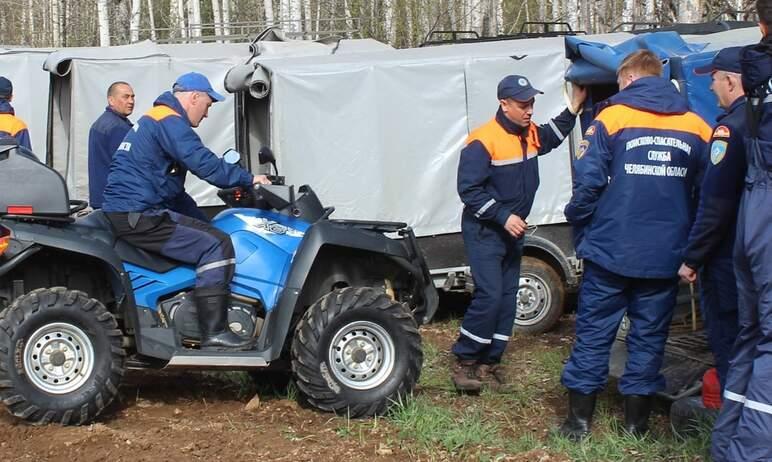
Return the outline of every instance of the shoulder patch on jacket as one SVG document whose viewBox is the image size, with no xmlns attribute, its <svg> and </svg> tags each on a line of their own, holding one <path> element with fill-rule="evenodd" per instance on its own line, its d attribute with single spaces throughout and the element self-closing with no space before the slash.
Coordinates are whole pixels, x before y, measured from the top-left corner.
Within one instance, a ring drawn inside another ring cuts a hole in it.
<svg viewBox="0 0 772 462">
<path fill-rule="evenodd" d="M 713 137 L 722 138 L 730 138 L 731 133 L 729 127 L 728 127 L 724 125 L 717 126 L 713 133 Z"/>
<path fill-rule="evenodd" d="M 577 161 L 578 160 L 581 159 L 589 147 L 591 143 L 587 140 L 581 140 L 579 144 L 577 152 L 575 157 Z"/>
<path fill-rule="evenodd" d="M 160 121 L 168 117 L 173 116 L 181 116 L 175 111 L 167 106 L 161 105 L 157 105 L 150 109 L 145 115 L 156 121 Z"/>
<path fill-rule="evenodd" d="M 728 143 L 725 141 L 720 141 L 716 140 L 711 144 L 710 153 L 710 157 L 712 164 L 717 165 L 725 156 L 727 149 Z"/>
<path fill-rule="evenodd" d="M 590 127 L 586 130 L 585 135 L 585 136 L 589 136 L 587 137 L 594 135 L 596 130 L 595 125 L 590 125 Z"/>
</svg>

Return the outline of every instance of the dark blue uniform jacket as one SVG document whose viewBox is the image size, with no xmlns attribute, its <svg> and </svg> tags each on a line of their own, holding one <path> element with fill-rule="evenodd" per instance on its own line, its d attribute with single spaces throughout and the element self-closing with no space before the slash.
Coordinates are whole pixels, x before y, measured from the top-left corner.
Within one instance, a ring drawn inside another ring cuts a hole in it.
<svg viewBox="0 0 772 462">
<path fill-rule="evenodd" d="M 92 208 L 102 208 L 103 194 L 106 184 L 113 155 L 123 140 L 126 134 L 133 126 L 129 119 L 115 112 L 108 106 L 90 128 L 88 142 L 89 201 Z"/>
<path fill-rule="evenodd" d="M 738 98 L 718 120 L 718 124 L 713 132 L 709 148 L 710 158 L 702 185 L 696 219 L 690 233 L 688 244 L 684 252 L 684 261 L 688 266 L 697 269 L 711 259 L 717 257 L 732 258 L 737 216 L 747 166 L 745 155 L 744 137 L 747 136 L 745 106 L 745 97 Z"/>
<path fill-rule="evenodd" d="M 221 188 L 252 185 L 253 175 L 240 167 L 226 163 L 203 145 L 202 141 L 192 128 L 185 112 L 172 92 L 166 92 L 157 98 L 152 109 L 142 116 L 128 133 L 116 152 L 113 160 L 104 194 L 103 211 L 108 212 L 141 212 L 150 210 L 171 209 L 192 217 L 195 203 L 184 190 L 185 178 L 188 170 L 207 182 Z"/>
<path fill-rule="evenodd" d="M 15 112 L 9 101 L 4 99 L 0 99 L 0 137 L 12 137 L 16 139 L 20 146 L 23 146 L 31 151 L 31 142 L 28 129 L 26 125 L 22 120 L 15 116 Z"/>
<path fill-rule="evenodd" d="M 701 181 L 707 159 L 706 151 L 712 130 L 700 117 L 688 110 L 687 102 L 667 79 L 656 77 L 645 77 L 637 80 L 613 97 L 588 128 L 576 154 L 573 197 L 565 209 L 565 215 L 574 228 L 578 256 L 589 260 L 614 273 L 633 278 L 670 278 L 676 276 L 693 218 L 696 187 Z"/>
<path fill-rule="evenodd" d="M 499 107 L 494 119 L 470 133 L 466 146 L 461 152 L 457 178 L 457 189 L 466 211 L 480 220 L 491 221 L 504 225 L 510 214 L 514 214 L 525 220 L 530 212 L 539 182 L 538 156 L 547 153 L 559 145 L 574 126 L 575 116 L 567 109 L 545 125 L 538 126 L 532 123 L 529 127 L 521 127 L 508 120 Z"/>
</svg>

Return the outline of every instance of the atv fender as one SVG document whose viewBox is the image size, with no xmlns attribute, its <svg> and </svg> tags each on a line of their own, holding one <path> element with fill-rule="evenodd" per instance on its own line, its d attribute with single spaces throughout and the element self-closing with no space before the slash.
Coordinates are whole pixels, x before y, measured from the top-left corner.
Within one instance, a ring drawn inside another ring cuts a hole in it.
<svg viewBox="0 0 772 462">
<path fill-rule="evenodd" d="M 277 309 L 273 310 L 273 332 L 268 348 L 267 355 L 272 361 L 279 357 L 289 331 L 294 314 L 303 309 L 299 300 L 306 280 L 322 247 L 329 245 L 381 254 L 391 258 L 395 263 L 409 271 L 417 278 L 422 289 L 423 306 L 416 310 L 416 321 L 420 324 L 431 319 L 438 306 L 438 297 L 424 260 L 417 248 L 412 230 L 403 227 L 403 240 L 385 238 L 377 229 L 377 223 L 355 222 L 321 220 L 313 225 L 307 232 L 295 255 L 285 287 L 280 296 Z M 391 229 L 390 233 L 398 230 Z"/>
</svg>

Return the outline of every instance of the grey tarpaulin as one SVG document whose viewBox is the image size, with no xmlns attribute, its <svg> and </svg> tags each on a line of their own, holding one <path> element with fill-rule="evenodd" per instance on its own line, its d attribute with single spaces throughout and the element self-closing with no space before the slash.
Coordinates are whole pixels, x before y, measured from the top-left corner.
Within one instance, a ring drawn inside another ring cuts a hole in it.
<svg viewBox="0 0 772 462">
<path fill-rule="evenodd" d="M 0 48 L 0 75 L 7 77 L 13 82 L 14 88 L 13 106 L 17 115 L 27 124 L 31 139 L 33 150 L 41 159 L 45 157 L 45 150 L 49 80 L 48 73 L 42 69 L 43 62 L 52 50 L 48 49 L 8 48 Z"/>
<path fill-rule="evenodd" d="M 246 100 L 250 126 L 250 153 L 255 153 L 262 144 L 270 144 L 277 156 L 280 170 L 293 184 L 311 183 L 325 204 L 336 206 L 335 217 L 404 221 L 412 224 L 419 236 L 459 232 L 461 207 L 456 190 L 456 172 L 459 153 L 470 130 L 490 119 L 498 108 L 494 89 L 504 74 L 517 73 L 526 75 L 545 94 L 537 97 L 534 120 L 542 124 L 565 108 L 563 78 L 566 66 L 563 37 L 478 43 L 341 55 L 292 58 L 258 56 L 230 71 L 225 83 L 229 91 L 253 91 L 256 82 L 269 91 L 267 98 Z M 540 159 L 541 185 L 528 223 L 541 225 L 566 222 L 562 211 L 571 194 L 569 142 Z M 732 31 L 693 38 L 694 43 L 728 43 L 745 40 L 746 31 Z M 587 36 L 588 40 L 614 45 L 633 37 L 628 33 Z M 582 135 L 575 130 L 575 140 Z"/>
<path fill-rule="evenodd" d="M 152 106 L 153 101 L 162 92 L 170 89 L 176 77 L 185 72 L 196 71 L 207 75 L 216 90 L 223 93 L 223 80 L 228 69 L 246 61 L 252 56 L 247 43 L 235 44 L 202 44 L 158 45 L 147 41 L 136 44 L 116 47 L 67 49 L 51 54 L 46 61 L 45 67 L 52 75 L 51 102 L 52 125 L 48 127 L 49 141 L 49 159 L 57 170 L 64 175 L 73 198 L 86 199 L 88 194 L 87 148 L 89 127 L 106 107 L 106 90 L 111 82 L 121 80 L 130 83 L 136 92 L 136 105 L 131 120 L 135 121 Z M 196 131 L 208 147 L 218 154 L 235 145 L 234 124 L 234 99 L 229 96 L 224 102 L 213 105 L 209 112 L 209 116 Z M 268 44 L 261 50 L 264 55 L 295 55 L 331 53 L 335 46 L 306 41 L 287 41 Z M 214 188 L 190 175 L 187 189 L 200 205 L 215 205 L 221 203 L 215 194 Z"/>
</svg>

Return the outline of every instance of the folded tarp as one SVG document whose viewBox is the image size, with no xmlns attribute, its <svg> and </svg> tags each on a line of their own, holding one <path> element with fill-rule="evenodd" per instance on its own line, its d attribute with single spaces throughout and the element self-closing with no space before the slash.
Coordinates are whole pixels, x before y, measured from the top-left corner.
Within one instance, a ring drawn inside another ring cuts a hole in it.
<svg viewBox="0 0 772 462">
<path fill-rule="evenodd" d="M 635 51 L 644 49 L 651 50 L 663 59 L 665 66 L 664 77 L 670 77 L 670 69 L 669 62 L 670 58 L 686 56 L 699 52 L 706 46 L 701 44 L 691 44 L 686 42 L 675 32 L 656 32 L 637 36 L 617 45 L 610 45 L 586 40 L 577 36 L 570 36 L 565 38 L 566 57 L 573 62 L 566 73 L 566 80 L 582 85 L 607 84 L 612 84 L 616 82 L 616 70 L 626 56 Z"/>
</svg>

